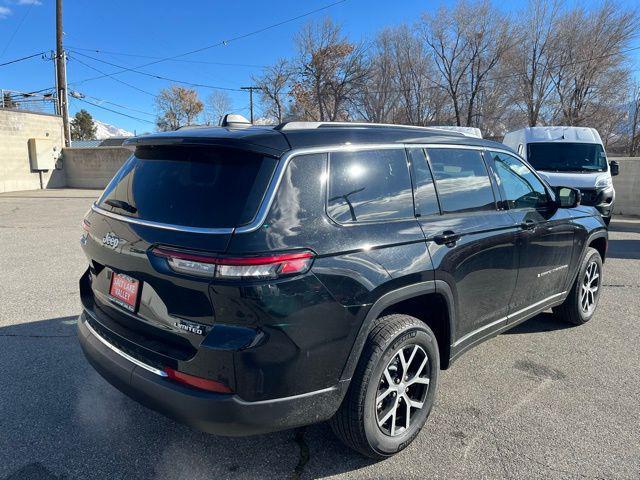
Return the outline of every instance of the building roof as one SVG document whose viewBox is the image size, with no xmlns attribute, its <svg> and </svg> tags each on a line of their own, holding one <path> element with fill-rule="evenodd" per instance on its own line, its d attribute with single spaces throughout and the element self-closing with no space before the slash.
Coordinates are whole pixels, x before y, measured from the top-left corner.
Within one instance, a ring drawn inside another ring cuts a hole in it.
<svg viewBox="0 0 640 480">
<path fill-rule="evenodd" d="M 418 127 L 374 124 L 362 124 L 306 122 L 293 122 L 276 126 L 220 127 L 189 129 L 147 135 L 126 140 L 123 145 L 130 147 L 141 145 L 174 145 L 179 144 L 202 145 L 215 145 L 250 149 L 261 153 L 278 156 L 292 149 L 335 146 L 349 144 L 359 145 L 368 144 L 402 144 L 441 143 L 506 148 L 502 144 L 463 135 L 455 132 Z"/>
</svg>

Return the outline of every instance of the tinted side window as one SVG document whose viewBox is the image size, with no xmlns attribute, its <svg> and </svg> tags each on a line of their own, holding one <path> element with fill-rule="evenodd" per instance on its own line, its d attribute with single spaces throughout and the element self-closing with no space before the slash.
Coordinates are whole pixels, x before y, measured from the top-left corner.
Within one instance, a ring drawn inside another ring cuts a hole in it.
<svg viewBox="0 0 640 480">
<path fill-rule="evenodd" d="M 423 216 L 439 213 L 440 212 L 432 175 L 424 149 L 418 148 L 410 148 L 408 152 L 413 171 L 414 185 L 414 195 L 416 212 Z"/>
<path fill-rule="evenodd" d="M 542 183 L 523 162 L 512 156 L 504 153 L 496 152 L 489 152 L 493 160 L 498 178 L 497 179 L 510 209 L 527 208 L 537 208 L 545 206 L 547 202 L 547 196 L 546 191 Z"/>
<path fill-rule="evenodd" d="M 427 150 L 432 167 L 441 208 L 443 213 L 466 212 L 488 210 L 495 210 L 495 201 L 490 179 L 480 151 L 467 149 L 432 148 Z"/>
<path fill-rule="evenodd" d="M 340 223 L 349 223 L 371 221 L 383 221 L 413 217 L 414 213 L 411 183 L 405 150 L 385 150 L 349 152 L 336 152 L 330 154 L 330 172 L 327 211 L 330 217 Z"/>
</svg>

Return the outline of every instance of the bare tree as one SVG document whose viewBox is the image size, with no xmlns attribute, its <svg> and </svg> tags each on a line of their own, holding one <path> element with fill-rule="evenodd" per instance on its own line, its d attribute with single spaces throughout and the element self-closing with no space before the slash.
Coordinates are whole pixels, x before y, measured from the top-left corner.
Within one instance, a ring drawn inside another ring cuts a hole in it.
<svg viewBox="0 0 640 480">
<path fill-rule="evenodd" d="M 557 42 L 558 21 L 560 6 L 560 0 L 529 0 L 526 7 L 519 12 L 516 27 L 520 34 L 519 38 L 505 56 L 505 73 L 509 71 L 516 75 L 513 96 L 514 103 L 525 113 L 527 124 L 534 127 L 539 123 L 543 107 L 553 90 L 552 77 L 552 67 L 556 59 L 556 52 L 562 46 Z"/>
<path fill-rule="evenodd" d="M 156 122 L 158 129 L 162 131 L 176 130 L 183 126 L 193 124 L 202 111 L 204 107 L 203 103 L 199 100 L 197 91 L 174 85 L 169 88 L 161 90 L 155 101 L 158 114 Z"/>
<path fill-rule="evenodd" d="M 449 95 L 453 108 L 456 125 L 476 126 L 480 124 L 478 99 L 490 78 L 491 72 L 496 68 L 510 47 L 514 37 L 514 32 L 507 18 L 487 1 L 472 3 L 461 1 L 452 9 L 442 7 L 434 14 L 423 14 L 423 34 L 425 42 L 430 48 L 439 73 L 441 85 Z"/>
<path fill-rule="evenodd" d="M 637 156 L 640 152 L 640 83 L 637 83 L 633 88 L 630 106 L 630 127 L 629 132 L 630 136 L 629 141 L 629 156 Z"/>
<path fill-rule="evenodd" d="M 399 95 L 395 88 L 396 67 L 392 43 L 393 31 L 385 30 L 378 34 L 370 49 L 370 56 L 368 62 L 368 81 L 363 84 L 352 105 L 355 115 L 367 121 L 381 123 L 390 123 L 394 121 L 395 112 L 398 106 Z"/>
<path fill-rule="evenodd" d="M 291 89 L 298 107 L 306 118 L 323 121 L 328 120 L 333 121 L 346 118 L 349 103 L 361 88 L 369 71 L 364 64 L 364 46 L 348 41 L 342 33 L 340 26 L 328 18 L 321 22 L 307 24 L 297 36 L 299 54 L 296 79 Z"/>
<path fill-rule="evenodd" d="M 207 124 L 220 125 L 221 121 L 225 114 L 229 113 L 233 107 L 232 101 L 228 93 L 218 90 L 214 90 L 207 98 L 205 114 Z"/>
<path fill-rule="evenodd" d="M 254 84 L 261 88 L 261 101 L 264 107 L 264 112 L 265 116 L 273 118 L 280 124 L 285 118 L 286 106 L 286 99 L 289 94 L 289 90 L 291 87 L 291 81 L 293 74 L 291 66 L 286 59 L 280 59 L 273 65 L 265 68 L 261 76 L 253 77 Z"/>
<path fill-rule="evenodd" d="M 559 23 L 559 51 L 558 62 L 552 70 L 552 79 L 557 99 L 557 121 L 570 125 L 593 124 L 595 118 L 604 116 L 611 105 L 621 104 L 628 85 L 629 73 L 624 64 L 626 58 L 624 50 L 628 47 L 638 28 L 638 20 L 634 11 L 624 9 L 618 4 L 607 1 L 597 9 L 592 11 L 576 8 L 565 13 Z"/>
<path fill-rule="evenodd" d="M 426 51 L 422 42 L 405 26 L 401 26 L 392 33 L 393 54 L 396 64 L 396 70 L 395 85 L 399 92 L 401 109 L 399 115 L 395 116 L 403 123 L 423 125 L 442 123 L 444 105 L 447 100 L 447 95 L 437 82 L 432 79 L 438 75 L 432 59 Z"/>
</svg>

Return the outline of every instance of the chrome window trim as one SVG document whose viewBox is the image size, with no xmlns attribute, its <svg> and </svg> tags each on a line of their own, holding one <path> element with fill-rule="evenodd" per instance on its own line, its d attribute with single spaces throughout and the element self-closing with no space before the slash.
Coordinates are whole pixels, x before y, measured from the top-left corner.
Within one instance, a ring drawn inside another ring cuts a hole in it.
<svg viewBox="0 0 640 480">
<path fill-rule="evenodd" d="M 260 229 L 264 223 L 275 198 L 276 193 L 280 185 L 287 167 L 293 158 L 301 155 L 322 154 L 340 151 L 355 151 L 389 149 L 431 148 L 466 149 L 476 150 L 483 152 L 489 150 L 487 146 L 431 143 L 384 143 L 380 144 L 370 143 L 345 144 L 315 147 L 296 148 L 284 153 L 279 160 L 262 202 L 259 207 L 255 217 L 250 223 L 239 227 L 215 228 L 192 227 L 162 223 L 130 217 L 105 210 L 101 208 L 95 203 L 91 207 L 94 212 L 112 218 L 129 223 L 168 230 L 192 233 L 207 234 L 220 234 L 249 233 Z M 498 151 L 513 155 L 512 151 L 492 147 L 491 150 Z"/>
<path fill-rule="evenodd" d="M 192 227 L 161 223 L 122 215 L 102 209 L 98 205 L 93 203 L 91 209 L 95 212 L 101 215 L 129 223 L 168 230 L 204 234 L 232 234 L 234 230 L 233 228 L 214 228 Z"/>
<path fill-rule="evenodd" d="M 86 327 L 93 335 L 97 339 L 103 344 L 117 354 L 134 364 L 152 373 L 161 377 L 168 377 L 167 373 L 161 370 L 151 366 L 135 358 L 119 349 L 113 345 L 101 336 L 97 332 L 86 320 L 83 320 Z"/>
<path fill-rule="evenodd" d="M 281 158 L 263 201 L 254 220 L 249 224 L 235 228 L 235 233 L 249 233 L 258 230 L 264 223 L 271 207 L 277 191 L 288 165 L 293 158 L 300 155 L 304 155 L 329 153 L 339 151 L 361 151 L 381 149 L 437 148 L 464 149 L 476 150 L 483 152 L 487 150 L 486 146 L 448 144 L 416 143 L 364 144 L 347 144 L 317 147 L 299 148 L 286 152 Z M 513 155 L 513 152 L 497 148 L 496 150 L 500 150 Z"/>
</svg>

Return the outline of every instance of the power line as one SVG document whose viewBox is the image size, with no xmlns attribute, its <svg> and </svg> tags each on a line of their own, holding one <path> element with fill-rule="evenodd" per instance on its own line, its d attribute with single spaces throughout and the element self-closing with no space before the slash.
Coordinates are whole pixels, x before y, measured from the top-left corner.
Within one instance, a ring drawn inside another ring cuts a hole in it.
<svg viewBox="0 0 640 480">
<path fill-rule="evenodd" d="M 216 86 L 212 85 L 189 82 L 181 80 L 146 72 L 131 68 L 127 70 L 132 73 L 135 73 L 153 78 L 191 86 L 198 87 L 229 91 L 241 91 L 240 89 L 236 88 Z M 102 63 L 119 68 L 126 68 L 119 65 L 103 60 L 75 51 L 74 54 Z M 84 83 L 81 81 L 77 82 L 71 82 L 70 84 Z M 116 74 L 109 74 L 108 76 L 117 80 L 117 79 L 112 76 Z"/>
<path fill-rule="evenodd" d="M 98 77 L 94 77 L 74 82 L 76 84 L 94 80 L 108 76 L 122 73 L 157 64 L 165 61 L 172 60 L 220 46 L 226 46 L 230 43 L 256 35 L 264 32 L 309 16 L 332 7 L 345 2 L 348 0 L 339 0 L 332 3 L 305 13 L 259 29 L 224 40 L 211 45 L 206 46 L 176 55 L 160 58 L 158 60 L 134 67 L 127 67 L 115 72 Z"/>
<path fill-rule="evenodd" d="M 0 62 L 0 67 L 3 66 L 11 64 L 30 59 L 35 57 L 44 55 L 47 52 L 42 52 L 36 53 L 31 55 L 12 60 L 7 62 L 1 63 Z"/>
<path fill-rule="evenodd" d="M 108 77 L 118 82 L 147 95 L 155 97 L 156 95 L 153 93 L 126 82 L 109 74 L 104 73 L 103 71 L 90 65 L 75 57 L 69 57 L 73 60 L 99 73 L 105 74 L 103 78 Z M 76 84 L 78 82 L 70 82 L 69 85 Z M 73 52 L 81 55 L 83 55 L 77 52 Z"/>
<path fill-rule="evenodd" d="M 155 125 L 155 122 L 145 119 L 126 114 L 103 106 L 92 102 L 82 98 L 72 97 L 72 98 L 76 99 L 93 106 L 119 115 L 126 117 L 143 122 L 153 124 Z"/>
<path fill-rule="evenodd" d="M 0 58 L 2 58 L 11 44 L 22 25 L 31 11 L 36 2 L 33 2 L 28 8 L 8 40 L 5 46 L 0 54 Z"/>
<path fill-rule="evenodd" d="M 163 58 L 162 57 L 111 51 L 94 48 L 84 48 L 69 46 L 66 47 L 73 51 L 84 51 L 102 54 L 150 59 L 159 60 Z M 267 68 L 267 65 L 236 63 L 216 62 L 200 60 L 180 59 L 170 59 L 166 61 L 171 61 L 189 63 L 210 65 L 238 67 L 259 68 Z"/>
<path fill-rule="evenodd" d="M 103 99 L 89 95 L 81 94 L 76 93 L 78 92 L 71 92 L 70 94 L 73 98 L 78 99 L 89 98 L 95 101 L 112 105 L 121 108 L 153 117 L 156 117 L 156 114 L 147 112 L 130 107 Z"/>
</svg>

